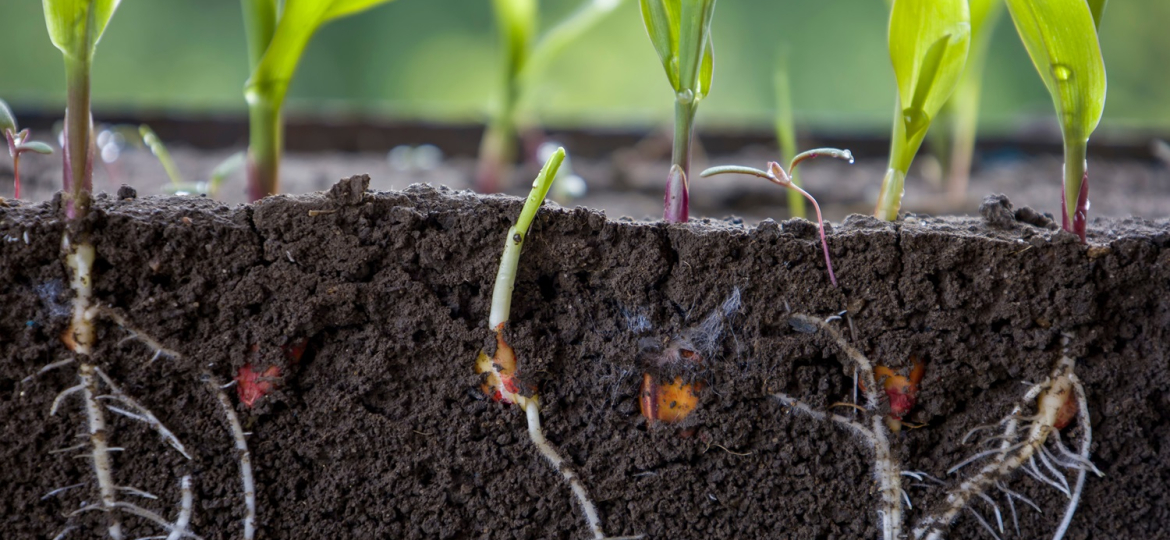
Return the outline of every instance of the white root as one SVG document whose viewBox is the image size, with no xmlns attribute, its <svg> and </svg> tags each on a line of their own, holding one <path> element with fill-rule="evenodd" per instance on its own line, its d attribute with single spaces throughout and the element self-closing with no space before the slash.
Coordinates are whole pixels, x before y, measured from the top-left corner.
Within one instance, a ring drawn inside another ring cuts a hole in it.
<svg viewBox="0 0 1170 540">
<path fill-rule="evenodd" d="M 41 501 L 46 500 L 54 496 L 64 492 L 75 488 L 80 487 L 85 485 L 85 483 L 79 483 L 59 488 L 52 490 L 41 497 Z"/>
<path fill-rule="evenodd" d="M 533 443 L 541 454 L 562 476 L 569 485 L 571 490 L 581 507 L 587 524 L 595 540 L 617 540 L 642 538 L 642 536 L 622 537 L 618 538 L 606 536 L 603 531 L 601 521 L 594 505 L 577 475 L 546 439 L 541 426 L 538 401 L 534 399 L 524 399 L 523 406 L 526 415 L 529 436 Z"/>
<path fill-rule="evenodd" d="M 1070 374 L 1071 382 L 1079 408 L 1079 422 L 1081 442 L 1079 455 L 1076 455 L 1079 466 L 1074 488 L 1061 522 L 1053 536 L 1053 540 L 1061 540 L 1066 533 L 1077 508 L 1088 470 L 1086 463 L 1099 477 L 1104 475 L 1089 461 L 1089 454 L 1092 440 L 1091 433 L 1091 423 L 1088 413 L 1088 406 L 1084 388 L 1075 374 Z M 1059 441 L 1059 434 L 1056 432 L 1056 441 L 1060 448 L 1068 452 Z"/>
<path fill-rule="evenodd" d="M 92 270 L 96 255 L 93 245 L 87 242 L 72 246 L 68 234 L 63 236 L 62 246 L 66 254 L 66 262 L 72 271 L 71 288 L 75 294 L 73 301 L 73 309 L 70 330 L 71 348 L 75 353 L 86 356 L 91 354 L 95 337 L 94 324 L 95 312 L 92 308 Z"/>
<path fill-rule="evenodd" d="M 76 358 L 67 358 L 49 364 L 43 367 L 33 374 L 28 376 L 21 380 L 21 384 L 25 384 L 37 377 L 52 370 L 69 365 L 75 362 Z"/>
<path fill-rule="evenodd" d="M 82 363 L 79 368 L 79 375 L 83 389 L 82 392 L 86 410 L 91 451 L 89 455 L 92 459 L 95 477 L 97 481 L 100 500 L 99 504 L 101 509 L 110 513 L 108 531 L 110 538 L 114 540 L 123 540 L 121 523 L 114 509 L 116 505 L 116 486 L 112 477 L 112 467 L 108 444 L 108 431 L 104 413 L 100 403 L 96 400 L 97 390 L 96 367 L 87 363 Z"/>
<path fill-rule="evenodd" d="M 131 326 L 126 319 L 112 309 L 106 308 L 102 308 L 99 312 L 124 329 L 129 335 L 121 340 L 119 343 L 127 341 L 137 341 L 142 343 L 148 347 L 154 354 L 146 364 L 151 364 L 159 358 L 165 356 L 169 358 L 181 358 L 180 354 L 163 346 L 160 342 L 149 335 Z"/>
<path fill-rule="evenodd" d="M 1032 386 L 1003 422 L 1004 432 L 998 437 L 1000 444 L 997 450 L 980 452 L 962 461 L 947 473 L 952 473 L 976 460 L 991 457 L 992 459 L 947 495 L 943 511 L 923 519 L 913 531 L 914 538 L 940 539 L 949 525 L 962 510 L 967 509 L 994 535 L 990 525 L 969 506 L 974 497 L 983 498 L 993 505 L 1000 531 L 1004 530 L 1002 517 L 998 509 L 984 492 L 993 485 L 1006 495 L 1013 515 L 1013 524 L 1019 529 L 1013 499 L 1021 500 L 1039 511 L 1038 507 L 1030 500 L 1006 488 L 1003 483 L 1016 471 L 1020 470 L 1060 491 L 1071 499 L 1064 520 L 1056 534 L 1057 539 L 1063 537 L 1079 499 L 1085 473 L 1092 467 L 1086 465 L 1091 438 L 1088 418 L 1087 403 L 1083 398 L 1084 391 L 1074 373 L 1075 362 L 1064 354 L 1047 380 Z M 1074 393 L 1080 406 L 1079 415 L 1082 428 L 1082 451 L 1071 464 L 1055 458 L 1043 445 L 1052 438 L 1059 449 L 1059 434 L 1055 427 L 1056 417 L 1066 400 Z M 1067 481 L 1056 465 L 1078 469 L 1079 473 L 1075 487 L 1070 488 Z M 1022 407 L 1036 399 L 1037 413 L 1030 417 L 1021 417 Z M 1020 420 L 1028 422 L 1022 441 L 1016 442 L 1021 435 L 1018 431 Z"/>
<path fill-rule="evenodd" d="M 227 419 L 238 456 L 246 513 L 243 521 L 244 529 L 243 540 L 251 540 L 255 537 L 256 513 L 255 487 L 250 454 L 243 429 L 235 409 L 221 385 L 215 377 L 208 374 L 206 378 L 207 383 L 212 391 L 216 396 Z"/>
<path fill-rule="evenodd" d="M 112 406 L 106 406 L 112 411 L 127 417 L 144 423 L 159 434 L 162 439 L 190 461 L 192 458 L 178 438 L 148 409 L 129 396 L 118 387 L 102 370 L 95 368 L 96 372 L 112 392 L 108 395 L 98 396 L 98 399 L 110 399 L 118 401 L 132 408 L 134 412 L 128 411 Z"/>
<path fill-rule="evenodd" d="M 835 316 L 825 320 L 801 314 L 790 314 L 790 319 L 805 327 L 816 327 L 826 332 L 855 365 L 865 389 L 866 409 L 869 413 L 871 426 L 867 428 L 862 424 L 835 414 L 816 411 L 800 402 L 782 394 L 775 395 L 782 402 L 817 419 L 828 419 L 848 427 L 868 443 L 874 454 L 874 466 L 873 473 L 881 494 L 881 504 L 878 511 L 884 540 L 895 540 L 901 537 L 903 514 L 903 500 L 909 498 L 902 489 L 900 464 L 893 458 L 887 434 L 884 415 L 878 410 L 880 400 L 872 363 L 859 350 L 854 347 L 828 322 L 841 317 Z"/>
</svg>

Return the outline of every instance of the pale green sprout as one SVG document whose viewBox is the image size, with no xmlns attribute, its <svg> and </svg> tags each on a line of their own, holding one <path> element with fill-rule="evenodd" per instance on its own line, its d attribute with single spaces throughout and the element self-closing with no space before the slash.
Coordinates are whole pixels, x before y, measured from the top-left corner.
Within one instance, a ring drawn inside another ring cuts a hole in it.
<svg viewBox="0 0 1170 540">
<path fill-rule="evenodd" d="M 283 121 L 281 111 L 288 87 L 302 53 L 316 30 L 327 22 L 373 8 L 390 0 L 241 0 L 247 37 L 251 75 L 245 86 L 245 96 L 249 107 L 250 135 L 248 155 L 248 182 L 250 199 L 255 200 L 279 192 L 279 163 L 283 147 Z"/>
<path fill-rule="evenodd" d="M 626 0 L 587 0 L 576 11 L 537 38 L 538 16 L 539 11 L 537 0 L 492 0 L 501 45 L 502 65 L 502 95 L 492 114 L 482 140 L 476 174 L 476 188 L 483 193 L 498 191 L 503 178 L 507 177 L 510 164 L 515 159 L 517 134 L 524 126 L 533 122 L 524 113 L 542 76 L 554 58 L 619 6 Z"/>
<path fill-rule="evenodd" d="M 1105 0 L 1007 0 L 1008 9 L 1027 51 L 1052 97 L 1060 124 L 1064 143 L 1064 186 L 1061 203 L 1062 227 L 1085 240 L 1088 204 L 1088 179 L 1086 169 L 1087 140 L 1102 118 L 1106 95 L 1106 74 L 1096 29 L 1105 5 Z"/>
<path fill-rule="evenodd" d="M 515 351 L 505 340 L 505 328 L 510 316 L 511 302 L 521 253 L 535 217 L 556 177 L 559 168 L 566 158 L 564 148 L 557 148 L 547 160 L 533 183 L 532 188 L 516 222 L 508 231 L 493 290 L 488 327 L 496 335 L 496 353 L 490 357 L 482 350 L 478 353 L 475 363 L 475 372 L 486 377 L 480 389 L 498 401 L 516 405 L 525 412 L 529 437 L 539 452 L 562 477 L 569 486 L 581 509 L 592 538 L 596 540 L 616 540 L 641 538 L 641 536 L 611 538 L 604 534 L 600 517 L 581 480 L 568 463 L 545 438 L 540 420 L 540 398 L 533 387 L 530 392 L 522 392 L 517 375 L 519 364 Z"/>
<path fill-rule="evenodd" d="M 888 171 L 883 180 L 875 214 L 880 219 L 891 221 L 897 218 L 903 194 L 906 174 L 933 119 L 954 90 L 962 73 L 970 43 L 970 16 L 966 0 L 895 0 L 892 6 L 889 24 L 889 48 L 898 88 Z"/>
<path fill-rule="evenodd" d="M 714 55 L 710 27 L 716 2 L 712 0 L 640 0 L 643 20 L 651 41 L 659 57 L 675 95 L 674 136 L 671 161 L 664 200 L 664 220 L 669 223 L 686 222 L 689 218 L 689 187 L 690 157 L 694 118 L 699 103 L 709 92 L 712 83 Z"/>
</svg>

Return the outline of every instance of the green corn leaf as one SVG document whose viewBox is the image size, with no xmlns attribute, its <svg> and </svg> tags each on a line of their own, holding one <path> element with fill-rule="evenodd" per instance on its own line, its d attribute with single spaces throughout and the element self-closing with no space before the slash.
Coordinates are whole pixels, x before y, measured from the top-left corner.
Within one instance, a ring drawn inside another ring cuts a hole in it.
<svg viewBox="0 0 1170 540">
<path fill-rule="evenodd" d="M 14 133 L 18 131 L 18 125 L 15 117 L 8 105 L 4 100 L 0 99 L 0 135 L 3 135 L 6 130 L 10 130 Z"/>
<path fill-rule="evenodd" d="M 966 0 L 894 0 L 889 26 L 889 50 L 897 81 L 906 137 L 913 138 L 924 133 L 930 122 L 955 89 L 963 70 L 970 43 L 970 16 Z"/>
<path fill-rule="evenodd" d="M 537 20 L 537 5 L 536 0 L 493 0 L 494 13 L 497 19 L 497 27 L 504 46 L 506 69 L 509 79 L 516 77 L 524 68 L 536 34 Z"/>
<path fill-rule="evenodd" d="M 109 21 L 121 0 L 42 0 L 48 32 L 52 43 L 65 55 L 77 60 L 87 61 L 92 55 Z"/>
<path fill-rule="evenodd" d="M 272 39 L 279 16 L 280 7 L 277 0 L 241 0 L 244 21 L 248 48 L 249 69 L 254 71 L 261 61 Z"/>
<path fill-rule="evenodd" d="M 699 76 L 703 68 L 704 59 L 707 58 L 707 72 L 705 76 L 710 77 L 711 67 L 709 56 L 704 54 L 710 44 L 710 25 L 717 0 L 687 0 L 681 3 L 680 20 L 680 28 L 678 38 L 679 70 L 680 91 L 691 90 L 696 98 L 701 98 L 702 85 Z M 709 77 L 706 82 L 710 83 Z"/>
<path fill-rule="evenodd" d="M 679 19 L 681 8 L 681 0 L 640 0 L 641 10 L 645 26 L 654 47 L 658 55 L 673 89 L 677 92 L 681 90 L 679 72 Z"/>
<path fill-rule="evenodd" d="M 713 77 L 713 67 L 714 61 L 713 40 L 708 32 L 699 72 L 699 78 L 696 91 L 696 95 L 700 99 L 709 94 Z"/>
<path fill-rule="evenodd" d="M 266 102 L 278 105 L 282 103 L 297 64 L 304 50 L 315 31 L 324 23 L 342 16 L 350 15 L 389 1 L 388 0 L 285 0 L 278 24 L 261 60 L 254 70 L 245 87 L 245 94 L 249 103 Z"/>
<path fill-rule="evenodd" d="M 1105 68 L 1096 31 L 1096 22 L 1086 0 L 1007 0 L 1008 8 L 1020 36 L 1045 85 L 1052 96 L 1065 138 L 1070 140 L 1085 141 L 1100 121 L 1104 108 L 1106 92 Z"/>
</svg>

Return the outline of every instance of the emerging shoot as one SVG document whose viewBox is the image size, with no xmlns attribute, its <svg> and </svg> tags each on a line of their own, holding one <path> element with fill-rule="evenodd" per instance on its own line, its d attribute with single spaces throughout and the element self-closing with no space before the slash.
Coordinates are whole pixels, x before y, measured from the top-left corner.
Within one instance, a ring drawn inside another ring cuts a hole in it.
<svg viewBox="0 0 1170 540">
<path fill-rule="evenodd" d="M 19 167 L 21 154 L 25 152 L 31 152 L 48 155 L 52 153 L 52 148 L 43 142 L 29 141 L 29 129 L 19 130 L 17 124 L 16 119 L 5 101 L 0 100 L 0 131 L 6 137 L 9 153 L 13 160 L 14 184 L 14 198 L 20 199 L 20 178 Z"/>
<path fill-rule="evenodd" d="M 515 224 L 508 231 L 493 291 L 489 327 L 495 334 L 497 344 L 494 357 L 490 357 L 481 350 L 475 362 L 475 372 L 486 375 L 482 390 L 497 401 L 518 406 L 525 411 L 530 439 L 541 454 L 569 485 L 581 508 L 590 531 L 595 539 L 605 538 L 597 511 L 577 475 L 546 439 L 540 424 L 539 399 L 534 387 L 521 388 L 516 377 L 519 368 L 515 350 L 506 342 L 505 329 L 509 317 L 511 301 L 521 252 L 535 215 L 542 204 L 565 157 L 564 148 L 559 148 L 546 162 L 532 185 L 532 189 Z"/>
<path fill-rule="evenodd" d="M 751 175 L 766 179 L 782 187 L 795 191 L 811 202 L 814 207 L 817 216 L 818 228 L 828 272 L 833 285 L 837 287 L 837 281 L 832 266 L 825 233 L 822 214 L 818 204 L 813 196 L 794 183 L 789 173 L 795 170 L 797 165 L 806 160 L 821 157 L 830 157 L 846 161 L 852 164 L 854 159 L 850 151 L 830 148 L 823 148 L 806 151 L 793 158 L 787 173 L 777 162 L 769 162 L 767 172 L 749 167 L 733 166 L 724 166 L 707 169 L 701 173 L 702 177 L 731 173 Z"/>
<path fill-rule="evenodd" d="M 1018 32 L 1054 103 L 1062 131 L 1065 161 L 1061 210 L 1063 228 L 1078 235 L 1085 242 L 1088 204 L 1088 183 L 1086 158 L 1088 138 L 1101 119 L 1106 97 L 1105 67 L 1098 40 L 1097 27 L 1104 8 L 1105 0 L 1008 0 L 1007 5 Z"/>
<path fill-rule="evenodd" d="M 713 49 L 710 27 L 716 0 L 640 0 L 643 19 L 651 41 L 662 63 L 675 96 L 674 142 L 664 201 L 664 220 L 669 223 L 683 223 L 689 220 L 689 194 L 690 154 L 694 119 L 698 104 L 710 91 L 713 73 Z"/>
<path fill-rule="evenodd" d="M 481 142 L 475 180 L 477 190 L 482 193 L 491 193 L 500 189 L 502 180 L 509 176 L 510 165 L 515 160 L 517 136 L 526 123 L 521 114 L 543 72 L 557 55 L 620 5 L 625 0 L 587 0 L 573 13 L 537 39 L 538 0 L 492 0 L 502 53 L 502 91 L 498 105 L 494 109 Z"/>
<path fill-rule="evenodd" d="M 889 221 L 896 220 L 900 208 L 907 172 L 933 119 L 955 89 L 967 58 L 970 41 L 970 18 L 967 0 L 894 0 L 889 23 L 889 51 L 898 86 L 888 171 L 883 180 L 874 217 Z"/>
<path fill-rule="evenodd" d="M 249 126 L 248 175 L 249 197 L 253 201 L 278 192 L 279 186 L 279 163 L 283 147 L 283 120 L 281 112 L 288 87 L 300 57 L 312 36 L 319 27 L 329 21 L 364 11 L 390 0 L 242 0 L 251 74 L 245 86 L 245 95 L 249 110 Z"/>
</svg>

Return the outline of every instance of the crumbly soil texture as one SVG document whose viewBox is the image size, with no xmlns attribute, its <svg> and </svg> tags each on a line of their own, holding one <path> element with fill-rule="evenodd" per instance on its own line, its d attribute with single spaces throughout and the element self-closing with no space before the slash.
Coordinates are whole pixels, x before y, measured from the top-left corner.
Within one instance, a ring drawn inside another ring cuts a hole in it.
<svg viewBox="0 0 1170 540">
<path fill-rule="evenodd" d="M 758 224 L 703 220 L 681 225 L 609 219 L 595 211 L 545 205 L 525 246 L 506 333 L 518 356 L 520 380 L 538 389 L 546 436 L 574 468 L 597 505 L 606 533 L 651 538 L 877 538 L 878 502 L 870 449 L 845 429 L 784 408 L 772 394 L 783 392 L 821 410 L 854 400 L 853 365 L 829 337 L 791 325 L 789 311 L 825 317 L 846 312 L 834 325 L 874 362 L 907 371 L 913 355 L 927 362 L 917 404 L 890 445 L 905 469 L 929 473 L 945 484 L 907 482 L 909 524 L 938 507 L 957 479 L 946 470 L 985 447 L 961 441 L 968 430 L 1004 419 L 1030 384 L 1043 380 L 1062 353 L 1064 336 L 1086 390 L 1093 433 L 1091 459 L 1105 476 L 1090 475 L 1068 537 L 1170 539 L 1170 222 L 1132 219 L 1091 221 L 1088 246 L 1055 228 L 1044 216 L 999 199 L 985 205 L 984 219 L 907 216 L 893 224 L 854 215 L 831 228 L 829 242 L 840 287 L 830 284 L 814 225 L 802 220 Z M 93 362 L 173 432 L 193 457 L 186 460 L 143 423 L 108 413 L 114 482 L 158 495 L 158 500 L 119 495 L 172 521 L 179 505 L 179 477 L 190 475 L 194 499 L 190 530 L 207 539 L 241 539 L 244 508 L 237 453 L 207 375 L 229 382 L 243 369 L 279 368 L 268 393 L 249 407 L 227 389 L 247 433 L 256 480 L 258 538 L 581 539 L 589 536 L 569 488 L 532 446 L 521 410 L 483 397 L 473 366 L 478 352 L 495 346 L 487 326 L 491 292 L 505 234 L 523 201 L 419 186 L 396 192 L 367 191 L 368 178 L 354 177 L 321 194 L 270 197 L 250 206 L 229 207 L 206 199 L 98 196 L 89 224 L 97 254 L 93 292 L 103 308 Z M 59 201 L 0 207 L 0 526 L 5 538 L 50 538 L 72 526 L 65 539 L 103 537 L 107 515 L 75 511 L 99 500 L 86 448 L 56 453 L 85 441 L 86 413 L 77 394 L 64 398 L 55 417 L 48 414 L 58 393 L 78 383 L 76 363 L 27 378 L 69 355 L 62 342 L 72 294 L 60 247 L 64 225 Z M 648 423 L 639 412 L 639 388 L 645 374 L 669 381 L 681 370 L 687 380 L 703 380 L 698 409 L 680 424 Z M 1008 484 L 1043 511 L 1017 503 L 1019 535 L 1004 507 L 1007 538 L 1043 538 L 1057 528 L 1066 496 L 1020 472 Z M 686 366 L 662 362 L 663 351 L 685 339 L 702 345 Z M 167 533 L 137 517 L 123 513 L 129 539 Z M 953 539 L 987 536 L 966 511 L 950 529 Z M 992 509 L 978 501 L 973 508 L 994 524 Z M 171 351 L 156 358 L 145 336 Z M 303 356 L 288 353 L 305 340 Z"/>
</svg>

